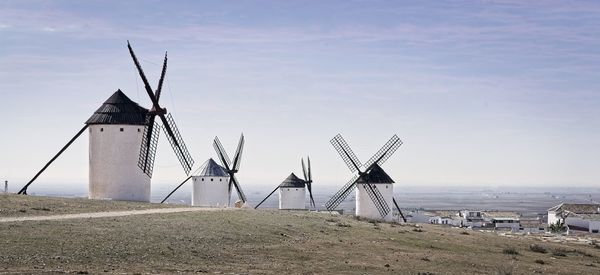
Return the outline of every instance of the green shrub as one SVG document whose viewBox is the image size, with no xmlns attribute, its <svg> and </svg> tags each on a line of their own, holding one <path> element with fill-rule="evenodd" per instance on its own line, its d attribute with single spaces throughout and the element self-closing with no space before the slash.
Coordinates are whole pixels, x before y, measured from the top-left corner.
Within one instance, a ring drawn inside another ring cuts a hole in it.
<svg viewBox="0 0 600 275">
<path fill-rule="evenodd" d="M 563 220 L 560 219 L 556 221 L 556 223 L 550 225 L 550 231 L 553 233 L 563 233 L 567 231 L 567 227 L 565 225 Z"/>
<path fill-rule="evenodd" d="M 529 247 L 531 251 L 539 253 L 547 253 L 547 249 L 543 246 L 538 244 L 531 244 Z"/>
<path fill-rule="evenodd" d="M 513 247 L 510 247 L 503 249 L 502 253 L 509 255 L 519 255 L 519 252 Z"/>
</svg>

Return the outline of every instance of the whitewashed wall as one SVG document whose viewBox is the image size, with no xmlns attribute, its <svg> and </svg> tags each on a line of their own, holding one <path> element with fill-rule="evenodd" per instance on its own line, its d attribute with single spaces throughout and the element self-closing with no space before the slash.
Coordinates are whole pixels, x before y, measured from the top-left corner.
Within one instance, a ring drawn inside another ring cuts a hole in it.
<svg viewBox="0 0 600 275">
<path fill-rule="evenodd" d="M 589 232 L 592 233 L 600 233 L 600 221 L 596 220 L 590 220 L 589 223 Z"/>
<path fill-rule="evenodd" d="M 364 217 L 365 218 L 381 220 L 382 219 L 381 215 L 379 211 L 376 207 L 374 203 L 366 192 L 365 187 L 368 188 L 365 184 L 357 184 L 356 195 L 356 216 Z M 394 206 L 393 201 L 393 184 L 370 184 L 379 190 L 390 209 L 390 211 L 383 220 L 390 221 L 393 219 L 392 214 Z"/>
<path fill-rule="evenodd" d="M 229 177 L 208 177 L 192 176 L 193 183 L 192 186 L 192 206 L 211 207 L 228 207 L 230 198 L 228 185 L 229 181 Z"/>
<path fill-rule="evenodd" d="M 89 199 L 106 199 L 132 201 L 139 201 L 150 202 L 151 181 L 149 177 L 137 166 L 144 127 L 140 125 L 89 125 Z"/>
<path fill-rule="evenodd" d="M 305 205 L 306 195 L 306 188 L 281 187 L 279 190 L 279 209 L 306 209 L 306 203 Z"/>
<path fill-rule="evenodd" d="M 512 222 L 496 223 L 494 225 L 496 229 L 503 228 L 509 228 L 513 231 L 518 231 L 520 226 L 520 224 L 518 220 L 513 220 Z"/>
<path fill-rule="evenodd" d="M 589 231 L 589 221 L 578 217 L 567 217 L 565 220 L 565 224 L 570 227 L 578 227 L 577 230 L 581 229 Z M 573 228 L 569 228 L 572 230 L 573 230 Z"/>
</svg>

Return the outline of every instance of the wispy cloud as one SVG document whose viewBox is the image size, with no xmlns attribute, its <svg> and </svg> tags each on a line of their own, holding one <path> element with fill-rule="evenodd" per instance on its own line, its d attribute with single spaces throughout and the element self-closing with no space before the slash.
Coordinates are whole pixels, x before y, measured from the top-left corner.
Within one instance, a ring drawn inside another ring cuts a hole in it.
<svg viewBox="0 0 600 275">
<path fill-rule="evenodd" d="M 0 55 L 0 84 L 5 100 L 39 106 L 47 104 L 42 98 L 53 97 L 53 101 L 73 101 L 72 106 L 83 106 L 76 115 L 72 108 L 57 115 L 85 117 L 114 88 L 122 88 L 135 98 L 138 79 L 124 45 L 126 39 L 132 40 L 140 56 L 151 79 L 158 71 L 162 50 L 169 48 L 170 64 L 167 80 L 178 96 L 177 108 L 181 125 L 203 125 L 185 129 L 200 138 L 189 141 L 204 149 L 202 137 L 225 128 L 251 128 L 259 141 L 255 145 L 258 151 L 280 146 L 290 154 L 314 149 L 305 144 L 290 148 L 279 140 L 283 133 L 292 133 L 303 140 L 316 139 L 326 141 L 330 132 L 339 130 L 363 137 L 362 143 L 369 145 L 371 132 L 399 130 L 413 140 L 407 155 L 425 164 L 404 170 L 408 177 L 427 181 L 431 170 L 468 173 L 523 159 L 533 162 L 557 158 L 545 145 L 528 143 L 533 139 L 562 140 L 569 138 L 585 141 L 598 136 L 600 89 L 600 5 L 594 2 L 565 1 L 507 1 L 433 2 L 313 2 L 309 5 L 284 2 L 276 11 L 246 6 L 237 2 L 225 7 L 181 8 L 183 1 L 158 9 L 150 5 L 136 5 L 136 10 L 115 9 L 116 2 L 62 6 L 58 1 L 36 6 L 27 2 L 12 2 L 0 8 L 0 29 L 2 40 Z M 544 173 L 530 172 L 532 180 L 551 180 L 555 166 L 549 165 Z M 596 152 L 598 147 L 589 143 L 572 144 L 573 152 Z M 457 156 L 457 152 L 468 152 L 452 161 L 441 161 L 432 167 L 430 161 L 440 155 Z M 599 161 L 588 153 L 589 157 L 572 159 L 572 168 Z M 13 124 L 20 129 L 38 129 L 37 125 L 16 119 Z M 10 115 L 19 116 L 20 105 L 8 103 Z M 518 149 L 500 147 L 504 141 L 519 143 Z M 483 159 L 489 162 L 473 168 L 473 159 Z M 293 165 L 276 155 L 279 166 Z M 455 138 L 449 152 L 446 137 Z M 592 176 L 573 176 L 585 182 Z M 431 159 L 421 156 L 430 149 Z M 327 159 L 327 154 L 317 155 L 316 159 Z M 482 157 L 476 153 L 494 151 Z M 272 160 L 256 157 L 264 163 Z M 204 2 L 189 5 L 210 5 Z"/>
</svg>

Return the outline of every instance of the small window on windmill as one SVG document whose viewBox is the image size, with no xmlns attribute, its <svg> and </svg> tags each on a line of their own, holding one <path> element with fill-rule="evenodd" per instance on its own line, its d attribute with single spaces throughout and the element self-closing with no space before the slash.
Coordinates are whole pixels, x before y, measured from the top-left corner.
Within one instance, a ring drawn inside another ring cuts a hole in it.
<svg viewBox="0 0 600 275">
<path fill-rule="evenodd" d="M 296 191 L 298 191 L 298 188 L 296 188 Z"/>
<path fill-rule="evenodd" d="M 211 182 L 212 181 L 215 179 L 211 178 Z"/>
<path fill-rule="evenodd" d="M 141 132 L 140 128 L 138 128 L 137 131 L 140 132 Z"/>
<path fill-rule="evenodd" d="M 124 128 L 120 128 L 120 132 L 123 132 L 124 130 Z"/>
<path fill-rule="evenodd" d="M 221 181 L 222 181 L 222 179 L 218 180 Z"/>
<path fill-rule="evenodd" d="M 100 128 L 100 132 L 103 132 L 103 128 Z"/>
<path fill-rule="evenodd" d="M 204 181 L 204 178 L 201 178 L 201 181 Z"/>
</svg>

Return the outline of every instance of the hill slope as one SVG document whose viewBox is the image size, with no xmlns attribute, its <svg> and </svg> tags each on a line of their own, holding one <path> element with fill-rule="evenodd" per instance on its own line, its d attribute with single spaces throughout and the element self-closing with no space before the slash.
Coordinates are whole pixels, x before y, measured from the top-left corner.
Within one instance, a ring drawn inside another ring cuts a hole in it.
<svg viewBox="0 0 600 275">
<path fill-rule="evenodd" d="M 430 225 L 425 226 L 382 224 L 360 221 L 350 217 L 318 213 L 244 209 L 231 210 L 145 215 L 124 217 L 55 221 L 40 221 L 0 223 L 0 272 L 67 272 L 82 271 L 96 273 L 100 272 L 157 273 L 186 272 L 261 273 L 271 274 L 292 273 L 407 273 L 431 272 L 436 274 L 461 273 L 477 274 L 542 273 L 589 274 L 600 273 L 600 249 L 587 245 L 543 243 L 532 237 L 507 238 L 491 233 L 467 231 Z M 530 251 L 529 244 L 542 244 L 549 252 L 541 253 Z M 36 197 L 19 197 L 18 200 L 36 200 Z"/>
</svg>

